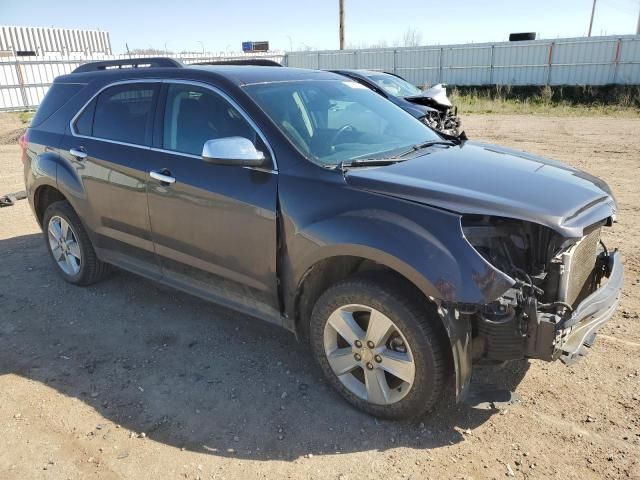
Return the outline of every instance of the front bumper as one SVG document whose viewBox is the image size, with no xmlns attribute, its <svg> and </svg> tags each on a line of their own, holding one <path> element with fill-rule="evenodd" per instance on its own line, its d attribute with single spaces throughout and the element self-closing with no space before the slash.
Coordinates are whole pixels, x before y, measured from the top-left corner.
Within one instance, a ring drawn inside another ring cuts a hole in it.
<svg viewBox="0 0 640 480">
<path fill-rule="evenodd" d="M 610 272 L 607 283 L 584 299 L 574 310 L 571 317 L 558 326 L 556 333 L 557 342 L 554 356 L 569 364 L 574 361 L 580 356 L 585 354 L 585 347 L 589 347 L 593 344 L 597 332 L 612 316 L 618 306 L 623 283 L 624 271 L 621 255 L 617 250 L 610 254 Z"/>
</svg>

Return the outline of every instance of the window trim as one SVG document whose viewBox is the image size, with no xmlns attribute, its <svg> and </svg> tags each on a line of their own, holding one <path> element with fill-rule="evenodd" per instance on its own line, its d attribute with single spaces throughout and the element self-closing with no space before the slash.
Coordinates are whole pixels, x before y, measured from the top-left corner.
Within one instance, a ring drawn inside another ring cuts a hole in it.
<svg viewBox="0 0 640 480">
<path fill-rule="evenodd" d="M 142 83 L 159 84 L 185 84 L 199 87 L 210 90 L 219 95 L 231 104 L 258 134 L 269 151 L 270 156 L 272 163 L 272 168 L 254 167 L 245 166 L 243 168 L 268 172 L 278 174 L 278 164 L 273 150 L 265 135 L 255 122 L 237 102 L 225 92 L 217 87 L 207 83 L 192 80 L 147 78 L 145 79 L 135 79 L 115 81 L 102 87 L 93 95 L 89 98 L 72 118 L 69 123 L 69 128 L 70 132 L 73 137 L 84 138 L 143 149 L 147 150 L 193 158 L 201 160 L 201 156 L 154 147 L 152 138 L 151 145 L 146 145 L 134 144 L 96 137 L 78 134 L 75 130 L 74 125 L 77 119 L 91 103 L 96 98 L 105 90 L 113 86 L 128 84 Z M 156 110 L 162 106 L 163 113 L 166 102 L 166 96 L 161 99 L 161 91 L 159 91 L 156 106 Z M 164 112 L 162 118 L 164 122 Z M 154 113 L 154 121 L 156 120 Z"/>
</svg>

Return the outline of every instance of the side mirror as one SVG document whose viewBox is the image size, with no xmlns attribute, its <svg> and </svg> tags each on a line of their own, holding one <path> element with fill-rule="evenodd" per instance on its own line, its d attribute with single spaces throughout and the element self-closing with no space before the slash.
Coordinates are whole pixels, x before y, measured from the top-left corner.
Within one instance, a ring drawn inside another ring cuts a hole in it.
<svg viewBox="0 0 640 480">
<path fill-rule="evenodd" d="M 227 137 L 205 141 L 203 148 L 202 159 L 206 162 L 218 165 L 235 166 L 253 166 L 255 167 L 264 166 L 266 162 L 266 158 L 263 152 L 257 150 L 254 145 L 249 139 L 242 137 Z"/>
</svg>

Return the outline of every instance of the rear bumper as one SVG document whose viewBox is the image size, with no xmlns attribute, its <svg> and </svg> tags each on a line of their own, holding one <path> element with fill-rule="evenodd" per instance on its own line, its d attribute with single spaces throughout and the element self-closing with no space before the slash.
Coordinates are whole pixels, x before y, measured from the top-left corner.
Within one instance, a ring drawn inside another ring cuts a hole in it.
<svg viewBox="0 0 640 480">
<path fill-rule="evenodd" d="M 574 361 L 580 356 L 585 354 L 585 347 L 589 347 L 593 344 L 597 332 L 612 316 L 618 306 L 624 278 L 624 269 L 621 254 L 615 250 L 610 256 L 610 273 L 607 283 L 584 299 L 575 309 L 572 315 L 556 333 L 560 339 L 556 346 L 556 357 L 567 363 Z"/>
</svg>

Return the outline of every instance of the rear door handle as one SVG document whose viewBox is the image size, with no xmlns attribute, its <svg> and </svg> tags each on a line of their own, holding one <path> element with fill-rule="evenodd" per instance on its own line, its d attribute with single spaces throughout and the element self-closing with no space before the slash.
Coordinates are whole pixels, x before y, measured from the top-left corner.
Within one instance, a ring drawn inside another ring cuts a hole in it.
<svg viewBox="0 0 640 480">
<path fill-rule="evenodd" d="M 70 154 L 80 160 L 84 159 L 87 157 L 87 153 L 82 146 L 77 148 L 71 148 L 69 151 Z"/>
<path fill-rule="evenodd" d="M 175 183 L 176 179 L 174 177 L 170 176 L 170 172 L 166 171 L 168 170 L 163 169 L 163 170 L 150 171 L 150 177 L 162 182 L 160 183 L 171 184 Z"/>
</svg>

